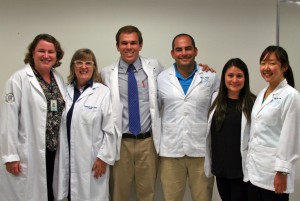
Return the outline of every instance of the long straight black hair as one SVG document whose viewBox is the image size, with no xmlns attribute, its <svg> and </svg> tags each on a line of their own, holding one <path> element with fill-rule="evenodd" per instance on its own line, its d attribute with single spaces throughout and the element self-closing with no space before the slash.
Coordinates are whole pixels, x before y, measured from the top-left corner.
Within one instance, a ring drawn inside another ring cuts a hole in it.
<svg viewBox="0 0 300 201">
<path fill-rule="evenodd" d="M 219 90 L 219 92 L 217 96 L 209 110 L 208 115 L 212 112 L 215 107 L 215 113 L 217 130 L 220 130 L 224 121 L 227 108 L 227 104 L 226 99 L 228 96 L 228 89 L 225 84 L 225 75 L 227 70 L 233 66 L 238 68 L 243 71 L 245 79 L 244 87 L 242 88 L 240 92 L 237 106 L 238 110 L 242 111 L 245 115 L 249 123 L 251 119 L 251 113 L 254 102 L 256 98 L 256 96 L 252 93 L 250 89 L 249 74 L 247 66 L 240 58 L 231 58 L 224 66 L 222 72 L 221 80 Z"/>
</svg>

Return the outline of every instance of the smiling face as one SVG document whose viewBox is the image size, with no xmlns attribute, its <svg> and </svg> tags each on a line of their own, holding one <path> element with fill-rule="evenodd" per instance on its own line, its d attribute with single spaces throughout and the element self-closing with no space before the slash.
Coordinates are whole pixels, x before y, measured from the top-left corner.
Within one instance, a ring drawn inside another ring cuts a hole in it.
<svg viewBox="0 0 300 201">
<path fill-rule="evenodd" d="M 275 87 L 284 79 L 284 73 L 287 69 L 287 67 L 283 67 L 279 60 L 277 58 L 274 52 L 268 54 L 264 57 L 260 63 L 260 72 L 262 77 L 271 85 Z"/>
<path fill-rule="evenodd" d="M 243 71 L 239 68 L 235 66 L 232 66 L 226 70 L 225 77 L 225 85 L 227 88 L 227 93 L 228 97 L 234 99 L 238 99 L 239 97 L 239 95 L 244 86 L 245 82 L 245 76 Z"/>
<path fill-rule="evenodd" d="M 133 33 L 121 33 L 119 37 L 119 42 L 116 46 L 121 55 L 121 57 L 127 64 L 131 64 L 138 59 L 139 55 L 139 53 L 142 49 L 142 44 L 139 43 L 139 41 L 138 34 L 135 32 L 131 32 Z"/>
<path fill-rule="evenodd" d="M 195 48 L 190 37 L 186 36 L 178 36 L 174 41 L 173 46 L 174 46 L 172 50 L 171 51 L 172 58 L 175 60 L 177 67 L 182 68 L 188 68 L 186 67 L 194 68 L 195 58 L 197 55 L 198 51 L 196 47 Z"/>
<path fill-rule="evenodd" d="M 33 55 L 34 64 L 35 68 L 39 73 L 50 72 L 51 69 L 55 64 L 57 60 L 56 54 L 57 55 L 54 44 L 46 41 L 44 40 L 40 40 L 37 45 L 33 51 L 32 55 Z"/>
<path fill-rule="evenodd" d="M 94 70 L 94 62 L 91 60 L 93 59 L 79 59 L 81 60 L 77 60 L 74 62 L 75 74 L 76 83 L 78 88 L 81 88 L 86 85 L 88 81 L 92 78 Z"/>
</svg>

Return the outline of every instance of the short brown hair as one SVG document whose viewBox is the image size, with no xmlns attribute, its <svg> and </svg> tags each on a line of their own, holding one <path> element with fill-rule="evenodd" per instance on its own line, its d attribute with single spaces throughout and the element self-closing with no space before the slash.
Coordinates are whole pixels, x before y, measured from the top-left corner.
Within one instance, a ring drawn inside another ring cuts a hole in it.
<svg viewBox="0 0 300 201">
<path fill-rule="evenodd" d="M 48 42 L 53 44 L 55 48 L 57 61 L 56 62 L 54 66 L 53 66 L 54 68 L 60 66 L 61 64 L 60 60 L 62 59 L 64 55 L 64 51 L 63 51 L 59 42 L 52 36 L 48 34 L 38 34 L 34 39 L 29 45 L 28 47 L 28 51 L 25 55 L 24 63 L 26 64 L 28 63 L 33 67 L 35 66 L 33 56 L 33 52 L 35 49 L 38 43 L 42 40 L 44 40 Z"/>
<path fill-rule="evenodd" d="M 119 43 L 119 37 L 121 34 L 122 33 L 128 33 L 126 34 L 135 33 L 133 32 L 137 33 L 139 41 L 139 44 L 143 44 L 143 41 L 142 34 L 138 28 L 134 26 L 130 25 L 126 25 L 128 26 L 121 27 L 118 31 L 116 35 L 116 44 L 118 47 Z"/>
</svg>

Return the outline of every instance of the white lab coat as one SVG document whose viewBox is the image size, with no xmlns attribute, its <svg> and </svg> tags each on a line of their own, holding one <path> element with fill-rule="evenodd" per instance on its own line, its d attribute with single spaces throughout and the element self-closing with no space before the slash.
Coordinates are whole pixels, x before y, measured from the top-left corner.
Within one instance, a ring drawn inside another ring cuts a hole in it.
<svg viewBox="0 0 300 201">
<path fill-rule="evenodd" d="M 160 120 L 158 112 L 157 97 L 157 81 L 156 83 L 157 76 L 163 69 L 162 65 L 155 59 L 151 59 L 145 58 L 140 56 L 141 61 L 143 69 L 146 74 L 148 78 L 149 98 L 150 108 L 150 112 L 152 123 L 152 131 L 154 143 L 157 152 L 159 152 L 160 137 L 161 127 Z M 119 59 L 115 63 L 102 69 L 101 74 L 102 79 L 104 84 L 110 88 L 111 92 L 112 101 L 113 115 L 115 126 L 116 131 L 118 135 L 117 150 L 117 156 L 116 160 L 120 160 L 120 153 L 121 141 L 123 132 L 122 129 L 122 123 L 123 105 L 120 99 L 119 86 L 118 77 L 118 73 Z"/>
<path fill-rule="evenodd" d="M 102 84 L 93 82 L 93 86 L 86 89 L 77 100 L 74 106 L 71 124 L 70 144 L 71 182 L 71 201 L 108 201 L 109 197 L 109 165 L 113 165 L 115 160 L 117 135 L 115 133 L 112 116 L 112 112 L 110 96 L 110 92 L 108 88 Z M 67 128 L 66 124 L 67 118 L 67 114 L 73 102 L 74 89 L 74 85 L 72 84 L 67 86 L 66 99 L 66 108 L 62 116 L 60 142 L 56 159 L 55 169 L 57 174 L 54 179 L 54 184 L 55 198 L 62 199 L 68 195 L 69 183 L 69 154 L 67 135 Z M 97 179 L 95 178 L 92 169 L 94 163 L 97 157 L 108 164 L 106 169 L 106 173 Z"/>
<path fill-rule="evenodd" d="M 28 63 L 24 68 L 13 74 L 6 83 L 1 102 L 1 131 L 0 135 L 1 151 L 1 161 L 2 159 L 0 174 L 0 200 L 11 201 L 47 201 L 46 161 L 46 146 L 45 142 L 47 111 L 47 100 L 39 83 L 35 76 L 33 71 Z M 19 176 L 15 176 L 7 172 L 4 164 L 13 161 L 21 161 L 22 172 Z M 62 94 L 64 97 L 64 85 L 62 77 L 52 68 L 55 79 Z"/>
<path fill-rule="evenodd" d="M 207 114 L 212 100 L 219 88 L 219 79 L 215 73 L 207 72 L 203 72 L 201 67 L 199 67 L 195 74 L 192 82 L 186 94 L 184 92 L 176 76 L 174 66 L 173 66 L 163 71 L 157 78 L 158 86 L 158 99 L 162 122 L 162 130 L 160 148 L 160 156 L 169 157 L 182 157 L 186 155 L 192 157 L 205 157 L 205 139 L 207 127 Z"/>
<path fill-rule="evenodd" d="M 287 181 L 287 189 L 284 193 L 291 193 L 294 191 L 295 169 L 295 164 L 299 157 L 300 145 L 300 138 L 299 134 L 300 128 L 300 97 L 299 92 L 287 84 L 287 80 L 283 80 L 267 98 L 262 104 L 262 102 L 266 88 L 261 91 L 258 95 L 252 110 L 249 148 L 246 160 L 246 170 L 244 174 L 244 181 L 251 181 L 252 184 L 268 190 L 274 191 L 274 178 L 277 171 L 288 172 Z"/>
<path fill-rule="evenodd" d="M 245 115 L 243 111 L 242 113 L 241 130 L 240 149 L 242 161 L 242 166 L 243 174 L 245 171 L 245 162 L 248 149 L 248 143 L 250 136 L 250 124 Z M 212 172 L 211 174 L 211 170 L 212 162 L 211 164 L 212 159 L 211 152 L 211 131 L 210 131 L 212 120 L 213 114 L 214 116 L 215 108 L 210 114 L 209 116 L 208 123 L 206 139 L 206 150 L 204 168 L 206 176 L 209 177 L 213 176 Z"/>
</svg>

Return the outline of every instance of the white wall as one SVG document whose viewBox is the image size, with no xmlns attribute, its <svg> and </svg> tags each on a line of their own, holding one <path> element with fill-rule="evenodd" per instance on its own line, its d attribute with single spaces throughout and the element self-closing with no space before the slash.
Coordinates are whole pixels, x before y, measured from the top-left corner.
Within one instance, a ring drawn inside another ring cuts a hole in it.
<svg viewBox="0 0 300 201">
<path fill-rule="evenodd" d="M 197 61 L 208 64 L 217 70 L 219 76 L 224 63 L 232 57 L 239 57 L 245 61 L 250 71 L 252 89 L 255 94 L 266 85 L 259 73 L 259 57 L 264 48 L 276 42 L 276 0 L 225 0 L 109 0 L 74 0 L 70 1 L 56 0 L 49 1 L 43 0 L 0 0 L 0 57 L 1 61 L 0 86 L 0 93 L 2 94 L 4 83 L 12 73 L 24 66 L 23 61 L 27 46 L 38 33 L 50 33 L 60 41 L 66 53 L 59 70 L 66 78 L 71 57 L 75 50 L 85 47 L 93 50 L 101 67 L 108 65 L 117 59 L 119 55 L 115 47 L 115 34 L 120 27 L 129 24 L 137 26 L 143 33 L 144 43 L 142 55 L 159 59 L 164 66 L 169 67 L 173 62 L 170 54 L 172 38 L 176 35 L 183 32 L 191 34 L 194 38 L 199 51 Z M 214 201 L 220 201 L 216 188 L 214 194 Z M 158 192 L 157 200 L 161 200 L 161 190 L 158 183 Z M 300 195 L 298 184 L 293 198 Z M 190 201 L 191 197 L 187 193 L 184 201 Z M 298 179 L 300 173 L 298 167 Z"/>
<path fill-rule="evenodd" d="M 279 20 L 280 24 L 279 29 L 279 45 L 283 46 L 289 54 L 290 64 L 294 72 L 295 77 L 296 87 L 299 91 L 300 87 L 300 59 L 299 55 L 300 39 L 299 40 L 300 32 L 300 0 L 298 0 L 299 4 L 293 3 L 285 3 L 283 2 L 279 4 Z"/>
<path fill-rule="evenodd" d="M 293 70 L 295 78 L 296 87 L 299 91 L 300 87 L 300 59 L 299 55 L 300 39 L 299 40 L 300 32 L 300 4 L 280 3 L 279 6 L 279 13 L 280 19 L 279 17 L 280 24 L 279 45 L 283 46 L 289 54 L 290 64 Z M 300 187 L 300 162 L 298 162 L 297 167 L 297 177 L 295 183 L 295 192 L 292 196 L 292 200 L 299 200 L 300 192 L 299 193 Z M 297 195 L 298 199 L 295 199 Z M 299 133 L 300 135 L 300 130 Z"/>
</svg>

